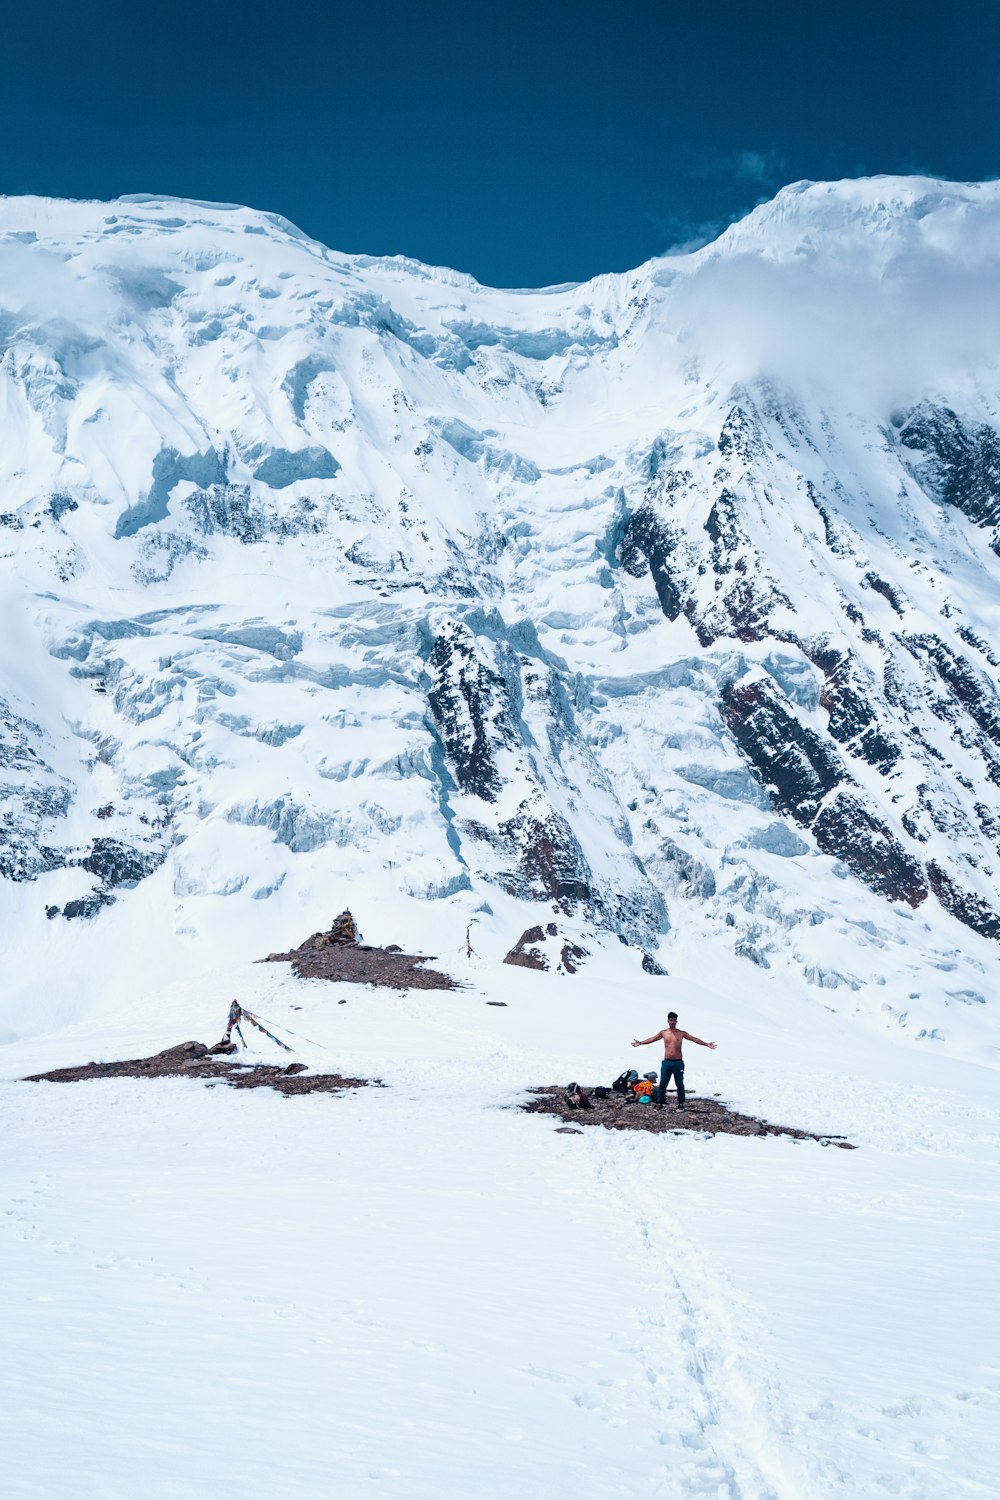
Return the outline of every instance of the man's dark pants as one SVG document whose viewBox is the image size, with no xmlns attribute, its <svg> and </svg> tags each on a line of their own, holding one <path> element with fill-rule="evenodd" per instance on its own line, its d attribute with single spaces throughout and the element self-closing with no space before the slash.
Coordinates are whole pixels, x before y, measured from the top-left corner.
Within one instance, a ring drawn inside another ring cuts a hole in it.
<svg viewBox="0 0 1000 1500">
<path fill-rule="evenodd" d="M 684 1066 L 683 1061 L 665 1059 L 661 1065 L 660 1079 L 656 1094 L 656 1103 L 660 1105 L 664 1103 L 666 1090 L 672 1076 L 674 1079 L 677 1092 L 678 1106 L 685 1105 Z"/>
</svg>

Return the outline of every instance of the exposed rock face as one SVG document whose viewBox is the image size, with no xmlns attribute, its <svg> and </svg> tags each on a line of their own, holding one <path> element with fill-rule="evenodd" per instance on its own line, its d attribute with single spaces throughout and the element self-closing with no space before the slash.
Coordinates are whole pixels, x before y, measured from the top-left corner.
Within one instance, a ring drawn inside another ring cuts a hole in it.
<svg viewBox="0 0 1000 1500">
<path fill-rule="evenodd" d="M 677 620 L 682 608 L 682 596 L 671 569 L 671 557 L 676 545 L 676 539 L 650 506 L 645 505 L 629 516 L 621 541 L 619 557 L 622 568 L 633 577 L 641 577 L 647 572 L 651 575 L 655 590 L 664 614 L 669 621 Z"/>
<path fill-rule="evenodd" d="M 122 817 L 132 834 L 142 836 L 142 844 L 93 832 L 89 845 L 73 843 L 73 835 L 79 836 L 79 825 L 71 830 L 69 826 L 74 807 L 74 791 L 68 780 L 55 771 L 50 761 L 54 748 L 42 727 L 13 711 L 9 704 L 0 701 L 0 876 L 14 882 L 37 880 L 40 876 L 63 869 L 80 869 L 100 882 L 91 892 L 68 901 L 60 911 L 66 918 L 91 917 L 115 901 L 115 889 L 132 887 L 152 873 L 164 861 L 166 850 L 162 833 L 152 829 L 148 816 L 143 829 L 136 829 L 134 818 Z M 106 823 L 114 814 L 113 806 L 95 808 L 85 823 Z M 45 913 L 50 919 L 60 914 L 59 905 L 47 904 Z"/>
<path fill-rule="evenodd" d="M 636 578 L 652 572 L 657 600 L 672 620 L 682 609 L 704 648 L 717 650 L 722 641 L 773 642 L 798 653 L 815 670 L 810 684 L 799 675 L 791 683 L 741 663 L 723 673 L 718 696 L 723 720 L 776 810 L 810 831 L 818 849 L 834 856 L 880 896 L 917 906 L 932 892 L 951 913 L 981 933 L 993 930 L 986 912 L 1000 912 L 1000 895 L 992 884 L 992 860 L 1000 851 L 997 814 L 975 791 L 984 783 L 1000 784 L 1000 694 L 995 683 L 935 630 L 914 630 L 915 608 L 905 589 L 866 561 L 867 546 L 842 516 L 845 498 L 832 474 L 823 488 L 799 471 L 799 450 L 821 451 L 801 414 L 765 388 L 743 391 L 721 425 L 715 469 L 666 458 L 623 529 L 621 567 Z M 898 438 L 906 469 L 931 493 L 984 527 L 1000 523 L 1000 437 L 990 426 L 963 423 L 953 412 L 922 408 L 903 421 Z M 768 556 L 783 546 L 774 495 L 788 492 L 790 482 L 805 493 L 822 525 L 814 543 L 804 523 L 794 527 L 817 569 L 817 548 L 857 565 L 854 599 L 838 590 L 839 629 L 819 636 L 801 628 L 809 611 L 776 581 Z M 930 876 L 928 843 L 960 830 L 963 839 L 987 841 L 973 858 L 988 887 L 960 900 L 949 892 L 964 889 L 961 875 Z M 956 750 L 970 752 L 979 765 L 956 784 L 939 731 L 943 723 Z M 955 633 L 989 661 L 981 638 L 961 623 Z M 670 579 L 668 608 L 652 560 Z M 704 542 L 690 525 L 700 511 Z M 680 504 L 689 518 L 686 528 L 678 526 Z"/>
<path fill-rule="evenodd" d="M 467 857 L 508 894 L 522 900 L 554 903 L 566 913 L 579 912 L 631 941 L 648 942 L 667 928 L 664 900 L 630 851 L 625 817 L 608 778 L 581 737 L 573 707 L 560 676 L 540 651 L 533 632 L 524 632 L 516 643 L 489 620 L 489 635 L 449 619 L 434 640 L 427 665 L 433 682 L 427 700 L 448 770 L 455 776 L 455 795 L 450 799 L 454 830 L 463 850 L 473 840 Z M 583 844 L 570 818 L 587 799 L 589 848 Z"/>
<path fill-rule="evenodd" d="M 886 824 L 856 795 L 840 790 L 818 813 L 811 827 L 818 845 L 825 852 L 838 858 L 874 891 L 893 900 L 901 900 L 915 908 L 925 899 L 928 889 L 923 869 L 919 861 L 908 854 Z"/>
<path fill-rule="evenodd" d="M 988 424 L 960 418 L 952 409 L 924 402 L 899 420 L 899 441 L 912 455 L 910 463 L 921 484 L 945 503 L 958 509 L 977 525 L 995 528 L 1000 522 L 1000 433 Z"/>
<path fill-rule="evenodd" d="M 853 653 L 846 651 L 826 673 L 820 703 L 829 716 L 827 724 L 828 733 L 852 756 L 863 759 L 885 776 L 890 773 L 902 754 L 901 747 L 891 740 L 881 726 L 875 701 L 878 689 L 873 677 L 862 667 Z"/>
<path fill-rule="evenodd" d="M 932 861 L 927 868 L 931 887 L 943 906 L 967 926 L 984 936 L 993 939 L 1000 938 L 1000 916 L 984 899 L 970 892 L 962 890 L 948 874 Z"/>
<path fill-rule="evenodd" d="M 504 679 L 477 654 L 471 633 L 454 622 L 448 622 L 434 641 L 429 664 L 434 684 L 428 695 L 429 707 L 460 790 L 490 803 L 496 802 L 503 783 L 495 762 L 495 749 L 511 747 L 516 739 L 510 716 L 509 694 Z"/>
<path fill-rule="evenodd" d="M 731 683 L 723 690 L 722 704 L 725 721 L 741 750 L 755 768 L 776 809 L 791 815 L 800 824 L 811 825 L 827 793 L 850 779 L 834 748 L 821 735 L 801 724 L 786 699 L 766 677 L 748 681 Z"/>
<path fill-rule="evenodd" d="M 539 925 L 526 929 L 502 961 L 510 965 L 544 971 L 554 968 L 559 972 L 571 975 L 576 974 L 588 955 L 587 950 L 573 940 L 562 938 L 555 923 L 548 922 L 544 929 Z"/>
<path fill-rule="evenodd" d="M 535 926 L 524 931 L 518 941 L 508 952 L 503 961 L 506 964 L 543 971 L 547 970 L 549 966 L 544 953 L 539 945 L 543 944 L 546 934 L 540 926 Z M 554 937 L 558 934 L 555 924 L 548 924 L 548 934 Z"/>
</svg>

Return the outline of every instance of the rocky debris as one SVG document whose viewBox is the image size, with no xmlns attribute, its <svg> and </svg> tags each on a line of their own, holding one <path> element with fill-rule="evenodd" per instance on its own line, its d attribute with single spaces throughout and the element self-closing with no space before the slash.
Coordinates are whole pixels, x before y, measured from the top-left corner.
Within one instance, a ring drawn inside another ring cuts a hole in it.
<svg viewBox="0 0 1000 1500">
<path fill-rule="evenodd" d="M 430 956 L 404 954 L 397 947 L 383 948 L 357 943 L 331 941 L 331 933 L 315 933 L 295 950 L 269 954 L 263 962 L 289 962 L 300 977 L 399 989 L 449 990 L 460 988 L 455 981 L 443 973 L 422 966 L 433 960 Z"/>
<path fill-rule="evenodd" d="M 733 1111 L 719 1099 L 688 1095 L 687 1108 L 678 1110 L 671 1092 L 663 1109 L 629 1100 L 615 1092 L 602 1099 L 589 1090 L 589 1109 L 570 1107 L 566 1090 L 557 1086 L 530 1088 L 531 1100 L 520 1107 L 527 1113 L 552 1115 L 564 1120 L 563 1133 L 570 1126 L 596 1125 L 619 1130 L 641 1130 L 656 1133 L 687 1131 L 704 1134 L 731 1134 L 743 1136 L 782 1136 L 836 1145 L 841 1149 L 857 1149 L 842 1137 L 818 1134 L 790 1126 L 778 1125 Z"/>
<path fill-rule="evenodd" d="M 145 1078 L 184 1077 L 241 1088 L 270 1087 L 284 1094 L 301 1094 L 317 1092 L 337 1092 L 364 1087 L 379 1081 L 346 1077 L 335 1074 L 311 1074 L 301 1062 L 282 1066 L 239 1063 L 219 1060 L 216 1054 L 224 1050 L 235 1051 L 235 1046 L 225 1050 L 220 1046 L 209 1048 L 194 1040 L 167 1049 L 150 1057 L 108 1062 L 94 1062 L 33 1075 L 22 1081 L 67 1083 L 109 1078 Z"/>
</svg>

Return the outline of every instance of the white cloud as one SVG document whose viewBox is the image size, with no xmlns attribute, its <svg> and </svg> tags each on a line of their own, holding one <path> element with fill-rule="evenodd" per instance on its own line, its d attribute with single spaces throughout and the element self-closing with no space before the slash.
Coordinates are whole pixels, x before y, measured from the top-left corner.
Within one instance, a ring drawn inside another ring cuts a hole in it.
<svg viewBox="0 0 1000 1500">
<path fill-rule="evenodd" d="M 684 343 L 740 381 L 771 375 L 793 385 L 804 381 L 880 403 L 886 409 L 933 392 L 971 385 L 974 372 L 997 368 L 1000 361 L 1000 196 L 994 205 L 980 204 L 975 216 L 947 207 L 913 215 L 882 234 L 877 215 L 844 213 L 841 222 L 821 225 L 807 212 L 796 227 L 794 207 L 787 204 L 768 224 L 766 208 L 756 230 L 741 225 L 703 254 L 699 266 L 676 284 L 668 303 L 670 320 L 684 328 Z"/>
</svg>

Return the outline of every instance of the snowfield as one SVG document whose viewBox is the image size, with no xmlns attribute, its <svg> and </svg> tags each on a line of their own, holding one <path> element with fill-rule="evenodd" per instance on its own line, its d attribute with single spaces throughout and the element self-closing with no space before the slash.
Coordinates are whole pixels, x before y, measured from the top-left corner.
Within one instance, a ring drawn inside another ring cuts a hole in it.
<svg viewBox="0 0 1000 1500">
<path fill-rule="evenodd" d="M 0 1493 L 37 1500 L 287 1500 L 656 1494 L 667 1500 L 991 1500 L 1000 1492 L 996 995 L 1000 894 L 1000 186 L 891 178 L 790 186 L 708 247 L 578 286 L 506 292 L 403 259 L 340 255 L 256 210 L 145 196 L 104 204 L 0 199 L 0 1057 L 3 1382 Z M 518 1110 L 533 1085 L 612 1082 L 671 1008 L 718 1051 L 688 1046 L 688 1087 L 761 1118 L 851 1142 L 557 1130 L 555 1119 Z M 381 1080 L 385 1087 L 289 1098 L 178 1079 L 28 1084 L 26 1074 L 219 1038 L 233 996 L 281 1029 L 310 1068 Z M 324 929 L 349 905 L 369 942 L 434 956 L 463 988 L 405 993 L 313 981 L 256 961 Z M 502 963 L 535 926 L 534 969 Z"/>
<path fill-rule="evenodd" d="M 149 999 L 127 1030 L 98 1026 L 5 1048 L 4 1070 L 24 1073 L 56 1060 L 144 1053 L 187 1034 L 214 1040 L 232 989 L 269 1019 L 310 1035 L 295 1055 L 317 1067 L 383 1078 L 386 1088 L 292 1098 L 177 1080 L 3 1085 L 5 1494 L 21 1497 L 258 1496 L 547 1496 L 566 1483 L 583 1496 L 651 1494 L 774 1500 L 891 1495 L 981 1497 L 995 1490 L 999 1376 L 995 1320 L 997 1113 L 994 1074 L 972 1063 L 939 1062 L 783 995 L 771 981 L 652 979 L 607 961 L 589 978 L 495 970 L 483 959 L 462 991 L 401 994 L 292 978 L 282 966 L 238 967 Z M 514 1110 L 528 1083 L 606 1078 L 638 1057 L 627 1042 L 661 1024 L 671 1003 L 718 1052 L 688 1046 L 688 1086 L 781 1121 L 849 1136 L 857 1151 L 786 1139 L 554 1132 L 559 1121 Z"/>
</svg>

